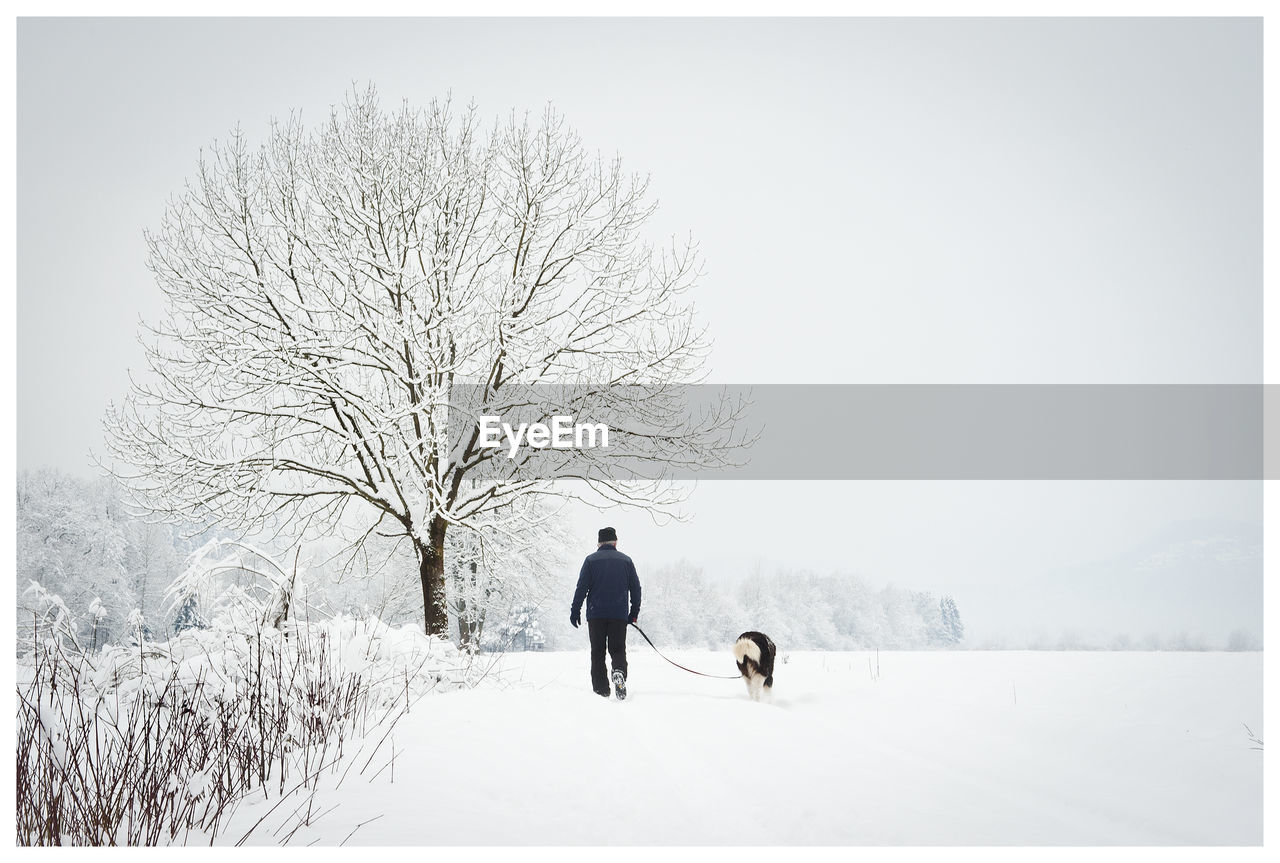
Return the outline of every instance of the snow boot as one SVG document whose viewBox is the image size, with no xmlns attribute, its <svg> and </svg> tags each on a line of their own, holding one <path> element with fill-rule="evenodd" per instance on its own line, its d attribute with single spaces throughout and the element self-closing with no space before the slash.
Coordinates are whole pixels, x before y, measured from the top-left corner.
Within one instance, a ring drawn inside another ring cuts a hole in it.
<svg viewBox="0 0 1280 863">
<path fill-rule="evenodd" d="M 626 696 L 625 676 L 621 670 L 614 670 L 612 673 L 612 681 L 614 685 L 614 693 L 619 701 L 625 700 Z"/>
</svg>

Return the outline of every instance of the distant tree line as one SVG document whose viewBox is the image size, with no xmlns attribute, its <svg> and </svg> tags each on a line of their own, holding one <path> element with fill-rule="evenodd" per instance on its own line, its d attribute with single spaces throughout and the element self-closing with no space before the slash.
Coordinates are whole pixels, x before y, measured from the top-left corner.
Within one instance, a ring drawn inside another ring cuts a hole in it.
<svg viewBox="0 0 1280 863">
<path fill-rule="evenodd" d="M 820 650 L 881 649 L 933 649 L 959 646 L 964 641 L 964 624 L 954 598 L 892 587 L 874 588 L 857 576 L 846 574 L 820 575 L 804 572 L 755 572 L 736 584 L 711 583 L 701 569 L 685 560 L 642 575 L 643 601 L 640 621 L 646 633 L 660 645 L 720 648 L 746 629 L 766 631 L 782 649 Z M 563 614 L 543 614 L 556 623 L 547 627 L 548 646 L 558 649 L 581 646 L 558 625 Z"/>
<path fill-rule="evenodd" d="M 231 539 L 224 529 L 151 523 L 125 506 L 123 490 L 113 478 L 82 478 L 51 468 L 22 471 L 17 478 L 16 579 L 17 632 L 20 649 L 37 631 L 55 628 L 85 649 L 126 642 L 136 630 L 148 638 L 162 639 L 181 630 L 206 626 L 210 611 L 194 598 L 166 595 L 171 584 L 190 566 L 192 555 L 213 539 Z M 553 592 L 552 579 L 564 568 L 558 524 L 543 511 L 526 506 L 530 527 L 518 536 L 456 531 L 446 540 L 451 550 L 449 622 L 454 641 L 466 649 L 502 649 L 512 645 L 543 644 L 535 631 L 537 608 Z M 352 550 L 346 540 L 334 535 L 310 542 L 300 559 L 309 597 L 318 613 L 374 616 L 391 625 L 421 624 L 422 603 L 417 562 L 403 541 L 375 536 Z M 294 540 L 283 531 L 253 543 L 269 557 L 293 562 Z"/>
<path fill-rule="evenodd" d="M 1012 641 L 966 640 L 964 622 L 954 597 L 887 586 L 875 588 L 856 575 L 759 570 L 734 583 L 711 582 L 695 564 L 683 561 L 641 573 L 644 595 L 640 624 L 659 645 L 720 648 L 747 628 L 767 632 L 782 649 L 815 650 L 968 648 L 973 649 L 1239 651 L 1262 650 L 1261 638 L 1248 630 L 1236 629 L 1221 643 L 1190 633 L 1100 636 L 1072 632 Z M 22 471 L 17 478 L 16 537 L 16 606 L 19 644 L 29 640 L 35 626 L 51 626 L 50 598 L 65 606 L 64 623 L 85 648 L 127 641 L 132 632 L 161 639 L 176 630 L 202 625 L 204 610 L 192 601 L 174 603 L 165 591 L 186 568 L 190 554 L 225 532 L 150 523 L 129 512 L 113 479 L 82 479 L 51 468 Z M 469 547 L 465 533 L 455 532 L 449 540 L 460 546 L 453 552 L 451 624 L 460 645 L 486 650 L 586 648 L 585 631 L 570 628 L 567 617 L 577 571 L 565 562 L 565 537 L 550 523 L 529 538 Z M 317 608 L 327 614 L 373 615 L 392 625 L 420 622 L 421 602 L 416 563 L 394 540 L 364 544 L 354 558 L 333 553 L 344 543 L 333 537 L 333 549 L 316 542 L 303 562 Z M 263 543 L 268 552 L 280 553 L 282 548 Z"/>
<path fill-rule="evenodd" d="M 17 485 L 17 618 L 19 638 L 28 637 L 51 595 L 64 602 L 77 637 L 85 647 L 128 640 L 130 615 L 141 615 L 143 633 L 152 638 L 201 624 L 203 611 L 191 602 L 173 604 L 164 592 L 185 568 L 188 556 L 216 534 L 149 523 L 127 510 L 118 487 L 110 478 L 85 479 L 46 468 L 20 472 Z M 645 574 L 642 623 L 651 637 L 666 645 L 719 647 L 745 629 L 763 629 L 779 643 L 795 649 L 905 649 L 951 647 L 964 642 L 964 624 L 953 598 L 889 587 L 874 589 L 855 576 L 757 572 L 735 586 L 709 583 L 699 568 L 683 561 Z M 484 632 L 471 617 L 472 647 L 495 650 L 541 647 L 564 650 L 585 647 L 585 639 L 567 625 L 570 573 L 557 550 L 563 539 L 550 534 L 542 537 L 552 550 L 543 555 L 519 548 L 490 553 L 480 567 L 465 565 L 450 576 L 467 581 L 454 595 L 473 598 L 472 608 L 491 609 L 491 626 Z M 330 612 L 371 613 L 393 625 L 413 621 L 418 600 L 413 568 L 402 552 L 388 551 L 381 560 L 371 554 L 346 567 L 347 573 L 328 573 L 310 564 L 314 594 Z M 566 574 L 559 590 L 547 570 L 550 565 Z M 469 620 L 463 609 L 449 609 L 461 620 Z"/>
<path fill-rule="evenodd" d="M 1056 635 L 1044 632 L 1028 637 L 1012 638 L 986 638 L 971 647 L 980 650 L 1090 651 L 1185 652 L 1207 652 L 1212 651 L 1243 652 L 1262 651 L 1263 641 L 1256 633 L 1242 627 L 1231 631 L 1223 641 L 1212 641 L 1201 634 L 1179 630 L 1165 634 L 1149 632 L 1137 637 L 1126 633 L 1110 635 L 1096 632 L 1085 633 L 1072 629 L 1067 629 Z"/>
</svg>

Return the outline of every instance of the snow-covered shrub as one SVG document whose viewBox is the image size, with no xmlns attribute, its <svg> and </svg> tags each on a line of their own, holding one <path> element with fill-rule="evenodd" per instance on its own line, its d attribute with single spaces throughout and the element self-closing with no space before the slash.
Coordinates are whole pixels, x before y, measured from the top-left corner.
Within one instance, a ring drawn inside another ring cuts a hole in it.
<svg viewBox="0 0 1280 863">
<path fill-rule="evenodd" d="M 226 628 L 248 632 L 264 627 L 277 628 L 287 621 L 297 586 L 298 567 L 287 568 L 266 551 L 243 542 L 224 538 L 216 538 L 207 542 L 188 557 L 186 567 L 164 592 L 169 608 L 174 614 L 174 631 L 206 626 L 215 622 Z"/>
<path fill-rule="evenodd" d="M 359 763 L 381 767 L 374 759 L 391 726 L 426 693 L 476 685 L 487 676 L 488 665 L 410 627 L 394 629 L 373 618 L 342 617 L 246 629 L 243 607 L 202 628 L 189 628 L 160 643 L 144 640 L 138 615 L 135 646 L 110 645 L 97 652 L 79 652 L 52 638 L 40 641 L 19 661 L 17 822 L 19 844 L 154 844 L 205 841 L 218 833 L 238 801 L 251 789 L 280 797 L 314 785 L 315 779 L 345 756 L 359 751 Z"/>
<path fill-rule="evenodd" d="M 66 645 L 77 650 L 81 647 L 76 632 L 76 618 L 60 595 L 55 594 L 36 581 L 31 581 L 22 595 L 27 598 L 27 612 L 26 625 L 18 628 L 18 645 L 20 653 L 23 649 L 32 650 L 38 645 Z"/>
</svg>

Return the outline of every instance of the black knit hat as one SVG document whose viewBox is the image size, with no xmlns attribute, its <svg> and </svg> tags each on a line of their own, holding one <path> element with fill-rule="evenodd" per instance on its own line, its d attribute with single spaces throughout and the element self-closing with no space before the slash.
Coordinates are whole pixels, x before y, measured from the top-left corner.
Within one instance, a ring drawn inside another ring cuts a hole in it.
<svg viewBox="0 0 1280 863">
<path fill-rule="evenodd" d="M 611 542 L 616 542 L 618 538 L 615 529 L 612 527 L 606 527 L 599 530 L 598 535 L 598 543 Z"/>
</svg>

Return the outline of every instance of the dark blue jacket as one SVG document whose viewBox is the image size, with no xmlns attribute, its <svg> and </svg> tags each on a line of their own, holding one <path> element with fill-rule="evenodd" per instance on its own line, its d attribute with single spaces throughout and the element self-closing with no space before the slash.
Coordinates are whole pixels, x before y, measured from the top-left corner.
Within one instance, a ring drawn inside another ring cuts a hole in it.
<svg viewBox="0 0 1280 863">
<path fill-rule="evenodd" d="M 641 599 L 641 588 L 633 562 L 629 557 L 610 545 L 605 545 L 584 559 L 571 608 L 572 616 L 576 617 L 585 598 L 587 603 L 586 610 L 586 619 L 609 619 L 628 620 L 638 615 Z"/>
</svg>

